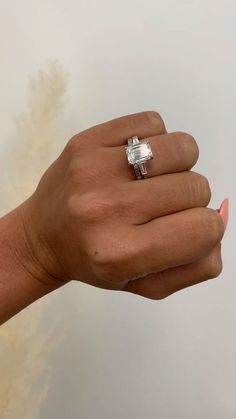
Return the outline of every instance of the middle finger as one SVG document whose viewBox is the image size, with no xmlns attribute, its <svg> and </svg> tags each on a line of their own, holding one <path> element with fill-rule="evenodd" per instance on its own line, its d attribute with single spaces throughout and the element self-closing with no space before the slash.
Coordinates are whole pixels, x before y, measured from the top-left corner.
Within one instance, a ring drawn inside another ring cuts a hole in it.
<svg viewBox="0 0 236 419">
<path fill-rule="evenodd" d="M 132 224 L 143 224 L 153 219 L 195 207 L 205 207 L 209 204 L 211 197 L 211 192 L 208 181 L 205 177 L 195 172 L 189 171 L 183 172 L 164 175 L 148 179 L 145 179 L 140 182 L 131 182 L 125 185 L 121 189 L 121 195 L 127 197 L 128 202 L 126 214 L 130 215 Z"/>
</svg>

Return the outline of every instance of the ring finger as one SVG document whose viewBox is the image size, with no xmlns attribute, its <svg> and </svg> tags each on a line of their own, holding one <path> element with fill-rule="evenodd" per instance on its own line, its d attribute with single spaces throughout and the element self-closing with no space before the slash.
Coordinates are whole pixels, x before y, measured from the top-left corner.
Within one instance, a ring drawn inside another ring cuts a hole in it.
<svg viewBox="0 0 236 419">
<path fill-rule="evenodd" d="M 174 133 L 159 135 L 147 138 L 144 140 L 140 140 L 141 142 L 146 141 L 150 143 L 153 155 L 153 159 L 147 162 L 148 177 L 152 177 L 158 175 L 177 172 L 189 170 L 195 165 L 198 159 L 199 153 L 197 144 L 193 137 L 188 134 L 180 132 L 176 132 Z M 134 168 L 128 164 L 124 145 L 107 149 L 109 156 L 109 171 L 113 176 L 116 175 L 123 178 L 132 180 L 136 179 Z"/>
</svg>

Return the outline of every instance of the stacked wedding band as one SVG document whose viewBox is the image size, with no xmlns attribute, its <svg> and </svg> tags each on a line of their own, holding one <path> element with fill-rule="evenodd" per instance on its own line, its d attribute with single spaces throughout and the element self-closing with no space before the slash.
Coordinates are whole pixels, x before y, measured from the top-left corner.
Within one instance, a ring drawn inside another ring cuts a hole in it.
<svg viewBox="0 0 236 419">
<path fill-rule="evenodd" d="M 126 153 L 129 165 L 133 165 L 135 173 L 137 179 L 143 179 L 148 177 L 146 163 L 149 160 L 153 159 L 153 156 L 150 144 L 148 141 L 145 141 L 141 142 L 137 136 L 133 136 L 133 137 L 128 139 L 128 144 L 125 148 Z"/>
</svg>

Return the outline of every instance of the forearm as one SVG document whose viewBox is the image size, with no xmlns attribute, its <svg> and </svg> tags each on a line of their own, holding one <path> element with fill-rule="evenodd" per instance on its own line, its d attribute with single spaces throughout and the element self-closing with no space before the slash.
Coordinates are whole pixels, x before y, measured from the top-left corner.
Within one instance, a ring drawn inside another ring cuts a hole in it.
<svg viewBox="0 0 236 419">
<path fill-rule="evenodd" d="M 58 283 L 50 285 L 48 283 L 47 273 L 33 260 L 33 256 L 29 247 L 24 229 L 21 215 L 24 203 L 0 219 L 0 325 L 11 317 L 36 300 L 59 287 Z"/>
</svg>

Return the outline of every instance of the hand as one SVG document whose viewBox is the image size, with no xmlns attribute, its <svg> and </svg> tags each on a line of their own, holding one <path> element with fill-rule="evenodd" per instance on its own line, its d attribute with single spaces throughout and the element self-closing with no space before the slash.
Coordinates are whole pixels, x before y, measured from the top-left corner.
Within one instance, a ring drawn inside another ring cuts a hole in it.
<svg viewBox="0 0 236 419">
<path fill-rule="evenodd" d="M 75 135 L 68 143 L 59 157 L 44 174 L 35 192 L 22 206 L 22 217 L 30 251 L 36 269 L 40 269 L 42 280 L 60 283 L 64 281 L 79 280 L 98 287 L 128 291 L 155 299 L 161 299 L 180 289 L 219 275 L 222 267 L 220 244 L 224 231 L 224 224 L 217 210 L 206 208 L 211 198 L 208 180 L 203 176 L 190 170 L 198 160 L 198 147 L 192 136 L 179 132 L 167 134 L 164 123 L 157 112 L 144 112 L 123 117 L 101 124 Z M 149 178 L 137 181 L 132 166 L 128 166 L 125 151 L 126 140 L 136 134 L 141 139 L 148 139 L 152 148 L 154 159 L 147 163 Z"/>
</svg>

